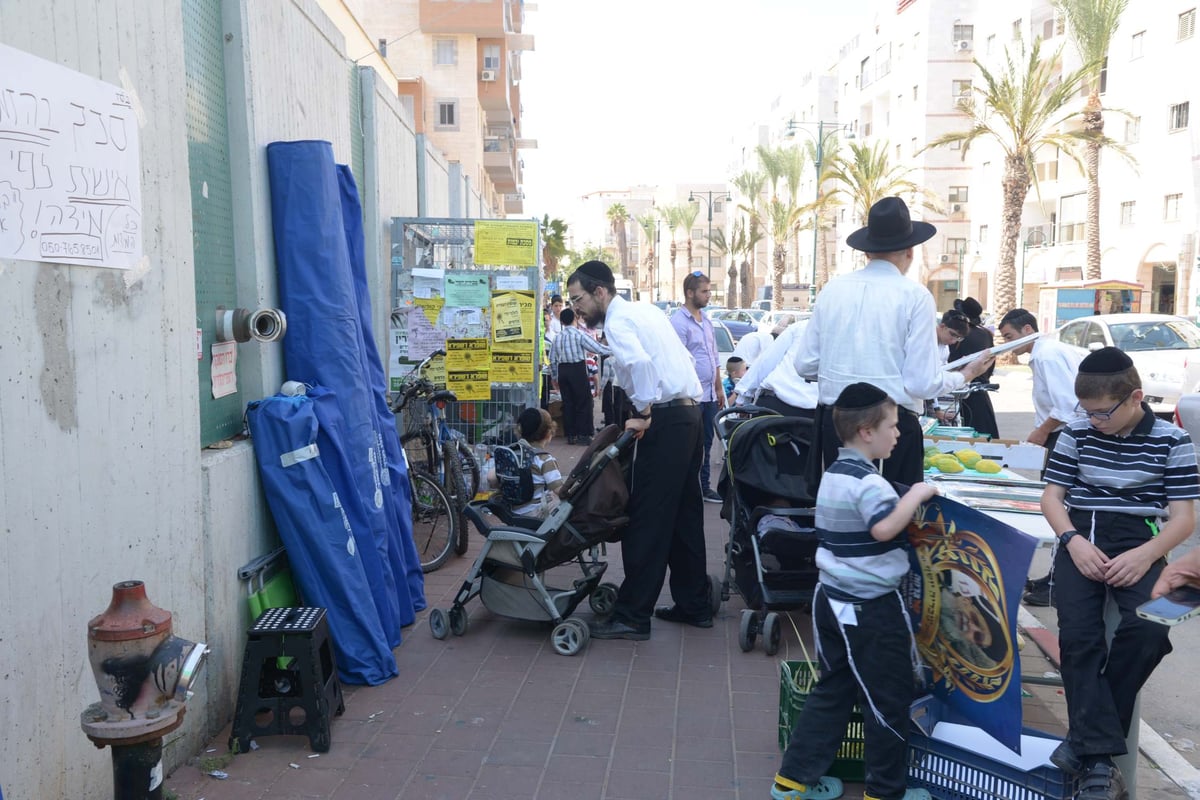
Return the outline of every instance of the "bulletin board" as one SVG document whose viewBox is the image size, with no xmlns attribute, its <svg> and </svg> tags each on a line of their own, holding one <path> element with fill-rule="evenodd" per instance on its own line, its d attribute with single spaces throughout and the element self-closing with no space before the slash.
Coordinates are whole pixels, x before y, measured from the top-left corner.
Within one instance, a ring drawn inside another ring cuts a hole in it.
<svg viewBox="0 0 1200 800">
<path fill-rule="evenodd" d="M 515 419 L 523 408 L 537 405 L 540 382 L 539 346 L 542 340 L 540 239 L 537 221 L 406 218 L 393 218 L 391 228 L 392 306 L 388 362 L 390 389 L 395 393 L 409 374 L 430 354 L 443 349 L 447 355 L 433 360 L 424 375 L 455 394 L 459 402 L 447 407 L 447 422 L 474 444 L 507 441 Z"/>
</svg>

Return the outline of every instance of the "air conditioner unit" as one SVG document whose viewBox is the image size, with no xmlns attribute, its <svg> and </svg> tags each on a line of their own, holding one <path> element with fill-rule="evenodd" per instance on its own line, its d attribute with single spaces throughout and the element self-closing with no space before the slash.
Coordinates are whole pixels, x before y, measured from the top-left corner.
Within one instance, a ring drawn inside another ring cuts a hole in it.
<svg viewBox="0 0 1200 800">
<path fill-rule="evenodd" d="M 952 263 L 954 259 L 954 256 L 950 254 L 941 254 L 940 257 L 940 263 L 945 264 Z"/>
<path fill-rule="evenodd" d="M 954 203 L 951 207 L 952 213 L 957 214 L 965 214 L 967 210 L 967 203 Z"/>
<path fill-rule="evenodd" d="M 497 77 L 497 70 L 489 69 L 485 69 L 481 71 L 481 81 L 486 82 L 494 82 Z"/>
<path fill-rule="evenodd" d="M 972 50 L 973 46 L 972 40 L 959 40 L 955 42 L 955 49 L 960 52 L 964 52 Z"/>
</svg>

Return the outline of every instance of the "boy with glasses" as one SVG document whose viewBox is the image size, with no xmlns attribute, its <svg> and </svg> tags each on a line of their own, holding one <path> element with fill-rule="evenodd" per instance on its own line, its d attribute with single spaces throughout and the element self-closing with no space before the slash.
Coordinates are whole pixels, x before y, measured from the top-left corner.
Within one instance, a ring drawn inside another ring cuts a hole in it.
<svg viewBox="0 0 1200 800">
<path fill-rule="evenodd" d="M 1140 378 L 1130 358 L 1118 348 L 1104 347 L 1082 359 L 1074 383 L 1079 418 L 1065 425 L 1046 467 L 1042 511 L 1058 538 L 1052 575 L 1057 595 L 1061 668 L 1070 726 L 1066 740 L 1051 754 L 1051 761 L 1065 772 L 1081 779 L 1078 800 L 1124 800 L 1127 796 L 1123 777 L 1111 758 L 1125 752 L 1137 694 L 1164 655 L 1171 651 L 1167 627 L 1138 618 L 1134 609 L 1148 599 L 1164 567 L 1166 554 L 1190 535 L 1195 525 L 1193 502 L 1200 494 L 1195 451 L 1187 432 L 1156 417 L 1144 402 Z M 1121 619 L 1109 645 L 1106 641 L 1104 611 L 1109 596 L 1119 606 Z"/>
</svg>

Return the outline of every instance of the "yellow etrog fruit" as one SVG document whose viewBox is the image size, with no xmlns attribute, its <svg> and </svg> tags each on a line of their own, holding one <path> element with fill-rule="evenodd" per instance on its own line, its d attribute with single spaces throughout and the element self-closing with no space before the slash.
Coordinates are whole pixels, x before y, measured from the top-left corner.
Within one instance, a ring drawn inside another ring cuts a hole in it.
<svg viewBox="0 0 1200 800">
<path fill-rule="evenodd" d="M 934 465 L 940 472 L 947 473 L 957 473 L 962 472 L 964 468 L 957 458 L 949 454 L 934 459 Z"/>
<path fill-rule="evenodd" d="M 924 446 L 924 455 L 931 458 L 940 454 L 940 451 L 937 446 L 934 445 Z"/>
<path fill-rule="evenodd" d="M 1001 465 L 992 459 L 982 458 L 975 463 L 974 469 L 979 472 L 989 474 L 995 474 L 1001 472 Z"/>
<path fill-rule="evenodd" d="M 970 449 L 964 449 L 955 452 L 954 454 L 959 461 L 968 468 L 974 468 L 976 463 L 983 457 L 978 452 Z"/>
</svg>

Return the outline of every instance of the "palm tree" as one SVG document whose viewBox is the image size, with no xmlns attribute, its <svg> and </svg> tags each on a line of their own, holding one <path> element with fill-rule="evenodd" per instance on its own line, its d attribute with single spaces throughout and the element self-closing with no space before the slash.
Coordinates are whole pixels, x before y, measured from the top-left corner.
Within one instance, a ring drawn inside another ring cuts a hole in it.
<svg viewBox="0 0 1200 800">
<path fill-rule="evenodd" d="M 758 246 L 766 237 L 766 233 L 761 227 L 757 228 L 749 227 L 746 232 L 745 244 L 743 252 L 751 257 L 749 261 L 743 259 L 741 267 L 741 295 L 744 305 L 748 307 L 753 299 L 756 255 Z"/>
<path fill-rule="evenodd" d="M 680 222 L 687 234 L 687 264 L 689 272 L 692 268 L 693 250 L 693 242 L 692 233 L 694 224 L 699 212 L 699 203 L 685 203 L 678 206 L 680 214 Z"/>
<path fill-rule="evenodd" d="M 544 277 L 551 280 L 557 274 L 560 260 L 567 254 L 565 239 L 568 226 L 566 222 L 558 218 L 551 220 L 547 213 L 540 224 L 543 245 L 542 252 Z"/>
<path fill-rule="evenodd" d="M 824 191 L 825 184 L 834 178 L 832 169 L 839 155 L 839 138 L 830 136 L 823 144 L 820 174 L 815 176 L 817 183 L 817 199 L 803 210 L 811 215 L 811 226 L 818 239 L 818 248 L 817 263 L 814 268 L 814 297 L 829 280 L 829 265 L 828 238 L 821 232 L 834 227 L 834 221 L 826 217 L 841 204 L 836 191 Z M 806 142 L 807 157 L 815 166 L 817 162 L 817 142 L 810 140 Z"/>
<path fill-rule="evenodd" d="M 937 209 L 937 200 L 926 192 L 908 177 L 914 168 L 892 164 L 888 153 L 893 148 L 887 140 L 878 140 L 873 145 L 850 141 L 848 154 L 837 153 L 829 162 L 827 178 L 836 181 L 835 188 L 830 193 L 830 202 L 840 198 L 852 207 L 854 217 L 861 224 L 865 224 L 870 207 L 885 197 L 907 194 L 925 208 Z"/>
<path fill-rule="evenodd" d="M 744 172 L 733 178 L 731 182 L 746 199 L 745 204 L 739 204 L 738 209 L 746 222 L 745 246 L 742 252 L 749 256 L 748 260 L 744 259 L 741 266 L 742 302 L 748 306 L 752 298 L 754 279 L 757 272 L 757 246 L 764 237 L 762 230 L 762 196 L 767 180 L 765 173 L 756 170 Z"/>
<path fill-rule="evenodd" d="M 671 235 L 669 254 L 671 269 L 671 276 L 669 297 L 676 297 L 675 283 L 676 275 L 675 268 L 677 253 L 676 233 L 680 227 L 684 225 L 686 210 L 683 206 L 675 205 L 660 207 L 659 212 L 667 225 Z"/>
<path fill-rule="evenodd" d="M 715 254 L 719 265 L 725 256 L 731 254 L 732 239 L 728 239 L 723 229 L 718 229 L 710 236 L 706 236 L 707 243 L 709 252 Z M 725 299 L 725 305 L 732 308 L 736 307 L 727 296 Z M 713 275 L 709 275 L 710 280 L 715 284 L 717 284 Z"/>
<path fill-rule="evenodd" d="M 618 251 L 618 257 L 620 268 L 620 273 L 623 277 L 631 278 L 628 263 L 628 245 L 626 224 L 630 218 L 626 207 L 620 203 L 614 203 L 608 207 L 606 212 Z"/>
<path fill-rule="evenodd" d="M 653 275 L 653 267 L 656 255 L 655 248 L 655 238 L 658 220 L 653 211 L 648 211 L 636 219 L 647 245 L 644 252 L 643 261 L 645 267 L 644 274 L 648 277 Z M 635 286 L 639 284 L 634 280 Z"/>
<path fill-rule="evenodd" d="M 803 218 L 803 207 L 796 201 L 803 165 L 803 153 L 799 148 L 769 148 L 759 145 L 756 152 L 771 189 L 771 195 L 766 208 L 766 217 L 774 246 L 772 269 L 772 309 L 782 308 L 783 296 L 783 279 L 786 263 L 788 241 Z"/>
<path fill-rule="evenodd" d="M 1085 222 L 1086 257 L 1086 279 L 1097 280 L 1101 278 L 1101 265 L 1099 223 L 1100 192 L 1098 178 L 1100 150 L 1103 145 L 1104 116 L 1100 96 L 1102 71 L 1121 16 L 1128 5 L 1128 0 L 1053 0 L 1057 12 L 1066 18 L 1070 38 L 1087 70 L 1085 77 L 1088 95 L 1082 114 L 1083 130 L 1094 138 L 1085 143 L 1084 162 L 1086 166 L 1087 190 L 1087 214 Z"/>
<path fill-rule="evenodd" d="M 1061 131 L 1062 124 L 1078 114 L 1068 110 L 1087 73 L 1083 68 L 1058 77 L 1061 48 L 1048 59 L 1042 60 L 1040 38 L 1027 49 L 1022 43 L 1019 60 L 1006 48 L 1003 70 L 995 76 L 976 59 L 975 64 L 983 79 L 983 85 L 973 87 L 973 92 L 959 101 L 959 110 L 969 118 L 970 128 L 936 138 L 928 147 L 947 146 L 958 142 L 964 160 L 972 142 L 985 137 L 994 141 L 1004 152 L 1002 226 L 997 263 L 995 312 L 1001 317 L 1016 305 L 1016 283 L 1015 260 L 1023 208 L 1029 190 L 1036 180 L 1034 170 L 1036 153 L 1042 146 L 1057 147 L 1078 163 L 1077 145 L 1091 137 L 1082 131 Z"/>
<path fill-rule="evenodd" d="M 743 296 L 739 304 L 738 297 L 738 257 L 746 252 L 746 229 L 745 220 L 738 218 L 731 227 L 731 234 L 727 253 L 730 257 L 726 305 L 731 308 L 749 307 L 750 298 Z"/>
</svg>

